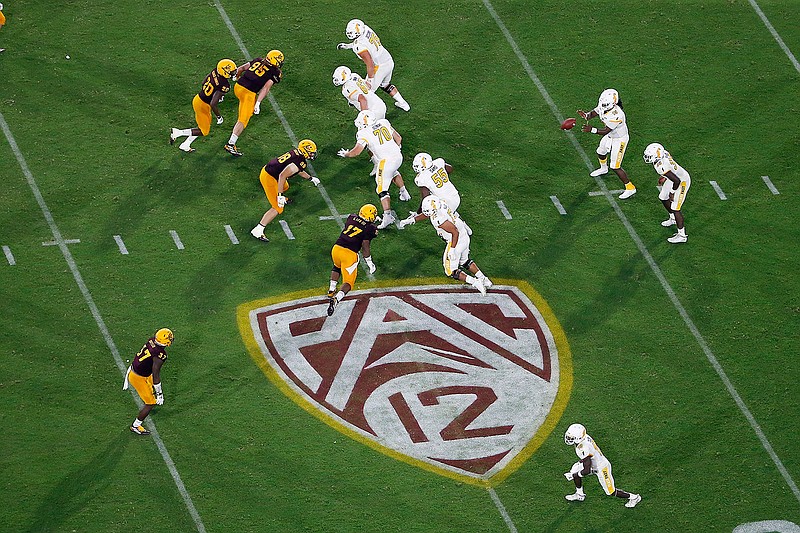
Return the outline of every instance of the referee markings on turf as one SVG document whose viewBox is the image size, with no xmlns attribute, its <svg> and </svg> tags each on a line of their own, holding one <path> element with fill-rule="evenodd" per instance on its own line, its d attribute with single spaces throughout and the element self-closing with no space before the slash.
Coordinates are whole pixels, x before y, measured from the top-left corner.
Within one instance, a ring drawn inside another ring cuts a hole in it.
<svg viewBox="0 0 800 533">
<path fill-rule="evenodd" d="M 761 9 L 756 0 L 749 0 L 750 4 L 759 16 L 776 41 L 787 56 L 798 73 L 800 73 L 800 64 L 786 44 L 784 42 Z"/>
<path fill-rule="evenodd" d="M 595 181 L 627 231 L 658 280 L 667 295 L 721 380 L 724 386 L 751 427 L 765 450 L 796 498 L 800 503 L 800 490 L 777 454 L 758 423 L 732 383 L 721 365 L 696 326 L 653 257 L 600 177 L 596 177 Z M 564 120 L 563 115 L 538 77 L 489 0 L 481 0 L 502 32 L 531 80 L 536 86 L 559 124 Z M 589 171 L 595 167 L 586 152 L 573 133 L 569 130 L 566 134 Z"/>
<path fill-rule="evenodd" d="M 106 343 L 111 352 L 118 369 L 123 376 L 128 368 L 123 361 L 107 327 L 84 281 L 76 263 L 42 195 L 33 175 L 10 130 L 4 116 L 0 112 L 0 125 L 47 223 L 60 250 L 91 312 Z M 151 414 L 148 425 L 154 441 L 196 526 L 198 532 L 205 533 L 205 527 L 166 447 L 158 432 L 155 421 Z M 130 391 L 140 409 L 143 403 L 131 386 Z"/>
<path fill-rule="evenodd" d="M 65 244 L 76 244 L 81 242 L 80 239 L 66 239 L 62 242 Z M 42 246 L 56 246 L 60 244 L 56 241 L 45 241 L 47 242 L 42 242 Z"/>
<path fill-rule="evenodd" d="M 124 255 L 128 255 L 129 253 L 125 245 L 123 240 L 120 235 L 114 235 L 113 237 L 119 248 L 121 254 Z"/>
<path fill-rule="evenodd" d="M 512 220 L 512 216 L 506 207 L 503 201 L 501 200 L 497 200 L 497 205 L 501 212 L 507 220 Z"/>
<path fill-rule="evenodd" d="M 252 57 L 220 1 L 215 1 L 214 4 L 232 36 L 248 62 Z M 298 142 L 297 137 L 289 124 L 271 91 L 269 92 L 268 98 L 272 107 L 279 119 L 290 141 L 296 146 Z M 318 190 L 340 228 L 344 229 L 344 224 L 341 217 L 322 183 L 317 188 Z M 375 278 L 362 260 L 362 267 L 365 271 L 369 280 L 374 282 Z M 310 161 L 307 166 L 311 175 L 317 175 Z"/>
<path fill-rule="evenodd" d="M 550 198 L 552 202 L 558 211 L 561 215 L 566 215 L 567 213 L 566 211 L 559 200 L 555 195 L 551 195 Z"/>
<path fill-rule="evenodd" d="M 709 183 L 715 191 L 721 200 L 727 200 L 727 197 L 720 187 L 716 181 L 709 181 Z"/>
<path fill-rule="evenodd" d="M 780 195 L 780 193 L 777 188 L 773 184 L 768 176 L 762 176 L 762 180 L 763 180 L 765 184 L 773 195 Z"/>
<path fill-rule="evenodd" d="M 239 241 L 232 228 L 230 225 L 224 225 L 225 229 L 228 236 L 230 240 L 234 245 L 238 245 Z"/>
<path fill-rule="evenodd" d="M 285 220 L 280 220 L 279 222 L 285 234 L 289 240 L 295 240 L 295 238 L 288 224 Z"/>
<path fill-rule="evenodd" d="M 175 230 L 170 230 L 170 234 L 178 250 L 184 250 L 185 248 L 179 236 Z"/>
<path fill-rule="evenodd" d="M 15 259 L 9 247 L 4 245 L 2 249 L 7 260 L 10 266 L 14 266 L 16 263 Z"/>
</svg>

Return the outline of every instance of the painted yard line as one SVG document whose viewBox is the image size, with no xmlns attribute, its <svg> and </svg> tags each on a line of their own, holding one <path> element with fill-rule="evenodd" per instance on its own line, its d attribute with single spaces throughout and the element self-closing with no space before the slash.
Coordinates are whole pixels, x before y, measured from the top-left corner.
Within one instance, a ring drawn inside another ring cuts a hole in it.
<svg viewBox="0 0 800 533">
<path fill-rule="evenodd" d="M 113 237 L 118 246 L 119 250 L 122 255 L 128 255 L 129 253 L 125 245 L 123 240 L 120 235 L 114 235 Z"/>
<path fill-rule="evenodd" d="M 127 370 L 114 341 L 84 281 L 76 263 L 46 203 L 21 151 L 18 146 L 2 113 L 0 113 L 0 125 L 34 196 L 72 274 L 78 287 L 84 298 L 112 355 L 120 373 L 124 375 Z M 151 435 L 168 469 L 189 513 L 194 522 L 199 533 L 205 533 L 205 527 L 200 517 L 173 461 L 165 445 L 158 432 L 154 418 L 150 416 L 148 425 L 151 431 Z M 132 386 L 130 391 L 140 409 L 142 403 Z"/>
<path fill-rule="evenodd" d="M 81 242 L 80 239 L 66 239 L 62 242 L 65 244 L 76 244 Z M 55 246 L 59 245 L 59 242 L 55 241 L 45 241 L 47 242 L 42 242 L 42 246 Z"/>
<path fill-rule="evenodd" d="M 620 194 L 625 191 L 623 190 L 605 190 L 595 191 L 591 191 L 587 194 L 592 197 L 597 196 L 604 196 L 607 194 L 616 195 Z"/>
<path fill-rule="evenodd" d="M 669 298 L 721 380 L 724 386 L 753 430 L 762 445 L 798 501 L 800 503 L 800 490 L 778 456 L 758 423 L 732 383 L 721 365 L 687 312 L 660 268 L 623 212 L 614 198 L 609 193 L 606 198 L 660 283 Z M 506 38 L 527 73 L 538 89 L 559 124 L 564 120 L 562 114 L 544 86 L 538 78 L 503 22 L 495 11 L 490 0 L 482 0 L 486 8 Z M 573 133 L 568 131 L 567 134 L 576 150 L 588 169 L 593 169 L 593 164 Z M 606 185 L 598 176 L 595 180 L 602 191 L 608 192 Z"/>
<path fill-rule="evenodd" d="M 175 230 L 170 230 L 170 234 L 178 250 L 184 250 L 185 248 L 179 236 Z"/>
<path fill-rule="evenodd" d="M 567 213 L 566 211 L 558 199 L 555 195 L 551 195 L 550 198 L 552 202 L 558 211 L 561 215 L 566 215 Z"/>
<path fill-rule="evenodd" d="M 503 215 L 507 220 L 512 220 L 512 216 L 506 207 L 503 201 L 499 200 L 495 203 L 497 203 L 498 207 Z"/>
<path fill-rule="evenodd" d="M 7 260 L 10 266 L 14 266 L 16 263 L 15 259 L 9 247 L 4 245 L 2 249 Z"/>
<path fill-rule="evenodd" d="M 329 215 L 325 216 L 319 216 L 319 220 L 322 221 L 332 220 L 339 219 L 346 219 L 349 215 Z"/>
<path fill-rule="evenodd" d="M 759 16 L 776 41 L 787 56 L 798 73 L 800 73 L 800 64 L 786 44 L 784 42 L 761 9 L 756 0 L 749 0 L 750 4 Z"/>
<path fill-rule="evenodd" d="M 252 57 L 223 6 L 218 0 L 215 0 L 214 4 L 220 15 L 245 58 L 249 61 Z M 297 145 L 297 137 L 289 124 L 271 91 L 267 96 L 272 107 L 279 119 L 288 137 L 293 145 Z M 342 217 L 324 187 L 321 183 L 317 188 L 322 197 L 340 228 L 344 228 Z M 361 265 L 367 276 L 370 281 L 374 281 L 375 277 L 361 260 Z M 317 175 L 310 161 L 308 165 L 310 175 Z"/>
<path fill-rule="evenodd" d="M 289 240 L 295 240 L 295 238 L 288 224 L 285 220 L 280 220 L 279 222 L 285 234 Z"/>
<path fill-rule="evenodd" d="M 762 176 L 762 179 L 765 184 L 774 196 L 775 195 L 780 195 L 780 193 L 777 188 L 773 184 L 768 176 Z"/>
<path fill-rule="evenodd" d="M 716 181 L 709 181 L 709 183 L 715 191 L 721 200 L 727 200 L 727 197 L 720 187 Z"/>
<path fill-rule="evenodd" d="M 488 491 L 492 499 L 511 533 L 519 533 L 515 526 L 510 516 L 506 510 L 499 497 L 493 488 L 489 488 Z"/>
<path fill-rule="evenodd" d="M 238 245 L 239 241 L 232 228 L 230 225 L 224 225 L 225 229 L 228 236 L 230 240 L 234 245 Z"/>
</svg>

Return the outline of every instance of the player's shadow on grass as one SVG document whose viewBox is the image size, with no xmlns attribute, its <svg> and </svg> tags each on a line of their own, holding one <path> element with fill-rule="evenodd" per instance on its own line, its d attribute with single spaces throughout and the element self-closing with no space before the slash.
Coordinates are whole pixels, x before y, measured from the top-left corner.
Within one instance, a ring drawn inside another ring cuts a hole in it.
<svg viewBox="0 0 800 533">
<path fill-rule="evenodd" d="M 132 437 L 126 427 L 116 437 L 109 441 L 105 448 L 85 464 L 80 466 L 69 473 L 45 496 L 35 514 L 36 520 L 25 530 L 29 532 L 52 531 L 60 530 L 64 521 L 73 515 L 84 512 L 90 506 L 97 494 L 105 493 L 111 485 L 118 482 L 115 476 L 115 470 L 125 454 L 125 449 Z"/>
</svg>

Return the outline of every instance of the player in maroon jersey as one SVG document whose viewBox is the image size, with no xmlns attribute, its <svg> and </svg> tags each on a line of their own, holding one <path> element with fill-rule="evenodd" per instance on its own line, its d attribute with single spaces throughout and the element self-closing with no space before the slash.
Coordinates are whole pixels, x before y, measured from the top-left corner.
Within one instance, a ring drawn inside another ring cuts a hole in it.
<svg viewBox="0 0 800 533">
<path fill-rule="evenodd" d="M 377 215 L 377 208 L 372 204 L 366 204 L 360 208 L 358 214 L 350 214 L 340 235 L 333 247 L 331 253 L 334 265 L 331 272 L 328 295 L 330 299 L 327 312 L 328 316 L 332 315 L 337 305 L 354 286 L 357 274 L 359 257 L 357 252 L 361 251 L 370 274 L 374 273 L 376 269 L 371 257 L 370 243 L 377 233 L 377 227 L 374 223 Z M 340 277 L 344 277 L 340 290 L 336 293 L 336 288 Z"/>
<path fill-rule="evenodd" d="M 173 332 L 166 328 L 160 328 L 154 336 L 150 338 L 136 355 L 126 374 L 123 390 L 127 390 L 129 385 L 133 386 L 142 400 L 144 405 L 131 425 L 130 430 L 137 435 L 149 435 L 150 433 L 142 424 L 144 420 L 149 414 L 154 405 L 162 405 L 164 401 L 160 373 L 161 368 L 167 358 L 165 347 L 171 346 L 174 338 Z"/>
</svg>

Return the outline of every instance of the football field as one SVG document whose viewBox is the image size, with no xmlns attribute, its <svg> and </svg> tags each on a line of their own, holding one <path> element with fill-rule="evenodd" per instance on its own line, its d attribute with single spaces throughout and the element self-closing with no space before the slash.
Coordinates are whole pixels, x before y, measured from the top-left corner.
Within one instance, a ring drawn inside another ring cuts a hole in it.
<svg viewBox="0 0 800 533">
<path fill-rule="evenodd" d="M 800 365 L 800 244 L 797 156 L 800 146 L 800 4 L 797 0 L 559 1 L 252 2 L 244 1 L 8 2 L 0 38 L 0 240 L 0 498 L 0 532 L 110 532 L 149 529 L 167 532 L 800 532 Z M 356 286 L 331 317 L 325 316 L 332 247 L 342 229 L 342 216 L 378 200 L 368 155 L 342 160 L 336 151 L 354 146 L 355 114 L 330 79 L 339 64 L 364 74 L 364 64 L 349 50 L 337 50 L 352 17 L 372 26 L 396 62 L 392 80 L 412 108 L 406 114 L 381 90 L 391 125 L 402 135 L 403 175 L 413 200 L 403 204 L 392 186 L 392 206 L 402 218 L 420 205 L 411 160 L 422 150 L 447 161 L 462 199 L 459 212 L 472 228 L 471 257 L 495 283 L 486 296 L 443 275 L 441 241 L 427 220 L 402 229 L 390 225 L 371 242 L 376 273 L 359 268 Z M 233 90 L 219 106 L 224 119 L 186 153 L 168 144 L 169 129 L 195 126 L 191 98 L 222 57 L 241 64 L 274 48 L 286 54 L 283 75 L 237 142 L 242 158 L 223 151 L 238 114 Z M 610 86 L 620 92 L 631 136 L 623 164 L 638 193 L 618 200 L 623 185 L 613 173 L 593 178 L 599 135 L 559 129 L 560 121 L 596 106 L 599 93 Z M 176 334 L 162 373 L 165 401 L 145 422 L 152 436 L 131 434 L 138 397 L 122 390 L 124 371 L 144 342 L 163 326 Z M 293 177 L 286 211 L 266 228 L 267 244 L 248 234 L 269 206 L 258 178 L 261 167 L 306 137 L 320 148 L 311 170 L 321 186 Z M 612 463 L 616 487 L 643 496 L 634 509 L 605 493 L 593 475 L 585 480 L 586 501 L 565 501 L 575 487 L 563 477 L 577 459 L 563 434 L 575 421 L 584 425 Z M 651 142 L 660 142 L 693 177 L 683 208 L 688 242 L 671 245 L 655 171 L 641 156 Z"/>
</svg>

